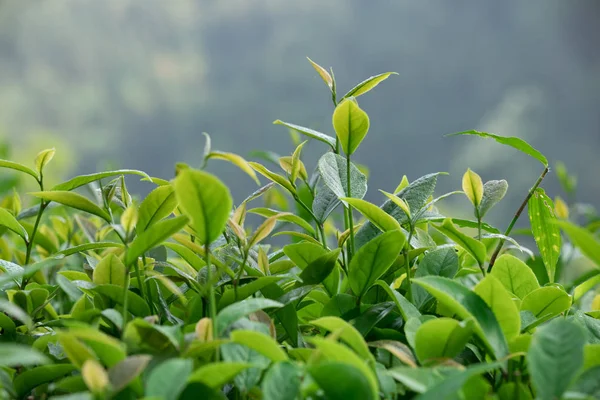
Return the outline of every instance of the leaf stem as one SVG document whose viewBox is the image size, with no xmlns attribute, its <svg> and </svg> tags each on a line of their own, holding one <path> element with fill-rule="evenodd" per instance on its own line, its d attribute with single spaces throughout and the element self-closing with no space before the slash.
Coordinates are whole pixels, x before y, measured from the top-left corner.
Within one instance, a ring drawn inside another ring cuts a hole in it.
<svg viewBox="0 0 600 400">
<path fill-rule="evenodd" d="M 351 260 L 354 252 L 355 246 L 354 227 L 352 211 L 352 207 L 349 203 L 347 208 L 348 212 L 348 227 L 350 230 L 350 240 L 348 244 L 348 264 Z M 351 166 L 350 155 L 348 154 L 346 158 L 347 162 L 347 194 L 349 198 L 352 197 L 351 184 Z"/>
<path fill-rule="evenodd" d="M 412 303 L 413 296 L 412 295 L 412 286 L 410 274 L 411 270 L 410 265 L 409 253 L 410 245 L 410 241 L 412 238 L 412 228 L 411 226 L 404 251 L 404 257 L 406 273 L 407 287 L 407 300 Z"/>
<path fill-rule="evenodd" d="M 539 186 L 549 171 L 549 167 L 545 167 L 545 168 L 541 174 L 538 178 L 534 185 L 529 191 L 526 197 L 517 211 L 514 216 L 511 222 L 505 232 L 503 236 L 508 236 L 528 203 L 534 192 Z M 490 272 L 504 244 L 505 240 L 501 239 L 492 256 L 488 268 L 488 273 Z"/>
<path fill-rule="evenodd" d="M 312 210 L 295 194 L 292 195 L 294 199 L 303 209 L 309 213 L 315 222 L 320 234 L 323 247 L 327 249 L 326 236 L 325 238 L 324 230 L 323 226 Z"/>
<path fill-rule="evenodd" d="M 209 314 L 211 319 L 213 323 L 213 338 L 217 340 L 216 321 L 217 311 L 216 306 L 215 293 L 214 288 L 212 283 L 211 260 L 211 253 L 210 248 L 208 242 L 205 245 L 205 259 L 207 271 L 206 279 L 208 287 L 209 293 L 208 305 L 209 307 Z"/>
</svg>

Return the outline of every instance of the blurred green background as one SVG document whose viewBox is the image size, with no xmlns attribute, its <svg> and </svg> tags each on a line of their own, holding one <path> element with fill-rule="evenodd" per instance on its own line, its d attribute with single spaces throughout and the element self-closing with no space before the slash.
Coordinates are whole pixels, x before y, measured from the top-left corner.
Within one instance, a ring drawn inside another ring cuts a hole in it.
<svg viewBox="0 0 600 400">
<path fill-rule="evenodd" d="M 332 104 L 326 87 L 304 57 L 308 56 L 325 67 L 333 66 L 341 93 L 371 75 L 392 70 L 399 73 L 359 100 L 371 117 L 371 131 L 355 157 L 371 169 L 369 200 L 382 201 L 376 189 L 394 190 L 404 173 L 412 180 L 428 172 L 449 171 L 451 175 L 440 179 L 440 190 L 459 189 L 461 176 L 469 165 L 486 180 L 506 178 L 510 185 L 508 196 L 492 217 L 514 210 L 542 169 L 534 160 L 493 143 L 474 138 L 443 138 L 446 133 L 472 129 L 525 138 L 554 162 L 561 159 L 580 180 L 579 199 L 596 204 L 600 194 L 600 47 L 600 2 L 595 0 L 416 1 L 412 0 L 226 0 L 0 0 L 0 135 L 10 146 L 12 159 L 29 163 L 41 148 L 57 147 L 52 180 L 109 166 L 141 169 L 152 175 L 171 178 L 177 160 L 199 166 L 203 145 L 202 131 L 212 134 L 214 148 L 247 156 L 252 149 L 272 150 L 286 156 L 294 150 L 286 129 L 270 124 L 277 118 L 331 133 Z M 234 168 L 217 160 L 209 167 L 228 183 L 238 200 L 256 188 L 250 179 Z M 304 150 L 309 167 L 326 148 L 313 142 Z M 560 192 L 554 175 L 544 184 L 552 196 Z M 146 192 L 150 184 L 135 183 L 133 189 Z M 466 205 L 466 198 L 448 201 Z"/>
</svg>

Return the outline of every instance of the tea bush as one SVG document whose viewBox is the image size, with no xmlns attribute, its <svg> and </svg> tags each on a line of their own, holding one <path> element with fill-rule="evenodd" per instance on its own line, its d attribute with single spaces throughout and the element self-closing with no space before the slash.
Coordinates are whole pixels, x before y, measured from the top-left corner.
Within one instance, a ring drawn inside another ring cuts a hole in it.
<svg viewBox="0 0 600 400">
<path fill-rule="evenodd" d="M 404 175 L 395 189 L 381 192 L 382 206 L 366 202 L 367 176 L 352 160 L 369 131 L 369 117 L 356 100 L 393 74 L 374 75 L 339 98 L 333 73 L 310 61 L 328 87 L 335 107 L 332 118 L 334 136 L 280 120 L 274 122 L 322 144 L 324 153 L 313 172 L 302 161 L 303 142 L 288 156 L 260 153 L 263 164 L 212 149 L 208 134 L 200 170 L 179 163 L 173 180 L 158 179 L 136 170 L 119 170 L 79 176 L 50 188 L 45 186 L 44 171 L 54 158 L 54 149 L 40 151 L 33 168 L 3 159 L 0 166 L 38 184 L 38 192 L 6 195 L 0 209 L 0 397 L 54 399 L 424 399 L 600 399 L 600 295 L 596 294 L 600 273 L 599 221 L 593 210 L 548 197 L 540 186 L 549 169 L 547 158 L 521 139 L 471 131 L 459 135 L 479 136 L 515 148 L 539 161 L 541 173 L 504 232 L 484 222 L 487 212 L 503 198 L 509 184 L 504 180 L 484 181 L 468 168 L 460 190 L 434 197 L 438 172 L 411 181 Z M 259 175 L 270 182 L 235 206 L 227 186 L 202 168 L 218 159 L 233 163 L 259 184 Z M 473 205 L 473 220 L 442 215 L 435 205 L 449 196 L 462 196 Z M 532 236 L 539 250 L 536 255 L 512 238 L 514 224 L 526 208 L 532 228 L 516 233 Z M 144 199 L 136 200 L 129 194 L 124 176 L 137 175 L 155 187 Z M 575 181 L 560 164 L 557 175 L 569 197 L 575 192 Z M 283 247 L 268 244 L 281 242 L 281 235 L 289 240 Z M 582 259 L 596 268 L 580 269 Z"/>
</svg>

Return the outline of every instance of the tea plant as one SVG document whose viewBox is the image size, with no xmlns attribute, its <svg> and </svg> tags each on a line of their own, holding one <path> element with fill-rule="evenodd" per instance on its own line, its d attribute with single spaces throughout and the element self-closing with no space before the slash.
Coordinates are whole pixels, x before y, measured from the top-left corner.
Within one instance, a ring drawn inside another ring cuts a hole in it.
<svg viewBox="0 0 600 400">
<path fill-rule="evenodd" d="M 545 157 L 521 139 L 474 131 L 459 134 L 480 136 L 514 148 L 540 161 L 541 174 L 503 233 L 484 221 L 489 210 L 505 196 L 508 185 L 504 179 L 485 182 L 469 168 L 463 176 L 461 190 L 434 196 L 437 180 L 444 173 L 432 173 L 412 181 L 403 175 L 397 188 L 381 192 L 382 205 L 366 202 L 367 176 L 352 160 L 369 131 L 369 117 L 356 100 L 393 75 L 386 73 L 371 77 L 339 97 L 333 73 L 310 61 L 329 89 L 333 104 L 333 136 L 277 119 L 277 123 L 322 144 L 324 152 L 312 174 L 302 161 L 303 141 L 287 156 L 258 153 L 268 166 L 212 149 L 208 134 L 200 170 L 178 163 L 174 180 L 157 179 L 137 170 L 119 170 L 79 176 L 50 188 L 45 185 L 44 172 L 54 158 L 54 149 L 39 152 L 34 168 L 0 159 L 0 166 L 37 183 L 38 192 L 5 195 L 0 210 L 0 398 L 129 399 L 462 399 L 591 399 L 600 397 L 600 243 L 596 234 L 600 225 L 594 212 L 557 198 L 554 202 L 540 186 L 550 167 Z M 235 206 L 227 186 L 203 168 L 219 160 L 233 163 L 258 183 L 260 175 L 270 182 Z M 435 206 L 449 196 L 464 196 L 474 209 L 472 221 L 443 215 Z M 532 235 L 540 252 L 536 256 L 512 237 L 513 227 L 526 208 L 532 229 L 519 232 Z M 129 194 L 124 176 L 137 175 L 155 187 L 144 199 L 136 200 Z M 575 190 L 575 181 L 560 164 L 557 173 L 570 200 Z M 287 236 L 290 243 L 280 248 L 269 244 L 270 238 Z M 582 253 L 596 268 L 583 271 L 577 265 Z M 250 215 L 262 221 L 254 227 L 247 223 Z"/>
</svg>

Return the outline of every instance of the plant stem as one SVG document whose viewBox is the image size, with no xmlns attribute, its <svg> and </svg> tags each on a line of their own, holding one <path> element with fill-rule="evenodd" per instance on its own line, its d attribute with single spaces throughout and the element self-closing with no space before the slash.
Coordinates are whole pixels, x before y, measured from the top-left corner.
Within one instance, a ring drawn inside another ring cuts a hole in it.
<svg viewBox="0 0 600 400">
<path fill-rule="evenodd" d="M 539 186 L 548 172 L 549 172 L 549 167 L 546 167 L 538 178 L 533 187 L 529 191 L 526 197 L 517 211 L 514 216 L 511 222 L 505 232 L 503 236 L 508 236 L 512 230 L 518 219 L 528 203 L 534 192 Z M 488 273 L 490 272 L 504 244 L 505 240 L 501 239 L 492 256 L 488 268 Z"/>
<path fill-rule="evenodd" d="M 348 223 L 350 231 L 350 240 L 348 246 L 348 264 L 351 260 L 354 252 L 355 247 L 354 228 L 352 210 L 352 206 L 348 203 Z M 351 166 L 350 155 L 347 155 L 346 159 L 347 161 L 347 194 L 349 198 L 352 197 L 351 184 Z"/>
<path fill-rule="evenodd" d="M 217 314 L 214 288 L 212 284 L 211 258 L 211 254 L 209 245 L 207 242 L 205 245 L 205 259 L 207 271 L 207 277 L 206 282 L 208 286 L 209 294 L 208 307 L 209 305 L 209 314 L 211 319 L 213 323 L 213 338 L 217 340 L 216 322 L 216 318 Z"/>
<path fill-rule="evenodd" d="M 238 300 L 238 289 L 239 281 L 241 278 L 246 266 L 249 253 L 250 252 L 246 250 L 244 252 L 242 265 L 241 263 L 238 273 L 234 282 L 233 281 L 234 291 L 234 296 L 236 303 Z"/>
<path fill-rule="evenodd" d="M 321 235 L 321 241 L 323 245 L 323 247 L 327 249 L 326 237 L 325 237 L 324 233 L 324 229 L 321 223 L 314 213 L 313 212 L 298 196 L 294 194 L 293 196 L 295 201 L 305 210 L 309 213 L 315 222 L 318 229 Z"/>
</svg>

